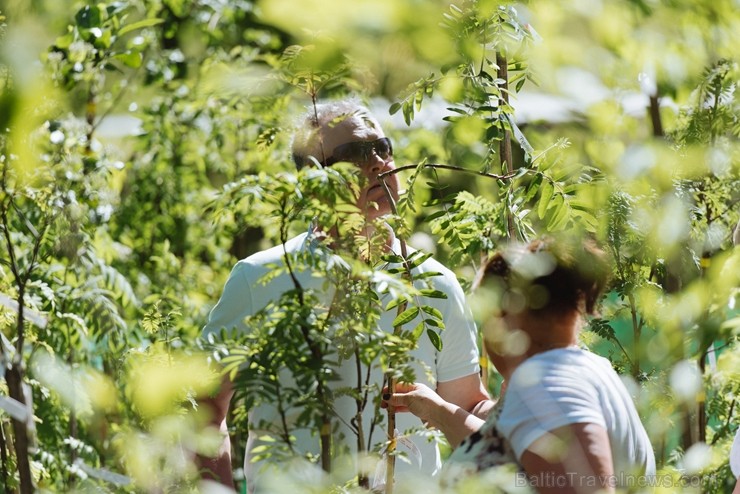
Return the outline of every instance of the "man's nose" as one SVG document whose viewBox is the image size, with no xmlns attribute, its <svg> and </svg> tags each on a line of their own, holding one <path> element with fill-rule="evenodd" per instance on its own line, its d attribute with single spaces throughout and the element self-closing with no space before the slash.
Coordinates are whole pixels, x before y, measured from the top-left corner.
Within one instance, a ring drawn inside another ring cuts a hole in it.
<svg viewBox="0 0 740 494">
<path fill-rule="evenodd" d="M 392 158 L 390 157 L 385 160 L 380 157 L 373 149 L 369 155 L 365 164 L 363 168 L 364 168 L 369 175 L 375 176 L 388 170 L 391 168 Z"/>
</svg>

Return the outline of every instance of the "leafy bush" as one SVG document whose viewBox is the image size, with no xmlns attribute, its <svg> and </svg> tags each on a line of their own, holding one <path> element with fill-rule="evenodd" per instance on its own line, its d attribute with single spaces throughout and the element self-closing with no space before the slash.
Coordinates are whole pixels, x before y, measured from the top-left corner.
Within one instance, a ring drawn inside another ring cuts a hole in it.
<svg viewBox="0 0 740 494">
<path fill-rule="evenodd" d="M 489 316 L 490 294 L 471 291 L 475 271 L 491 252 L 508 241 L 556 231 L 595 235 L 614 257 L 613 287 L 601 315 L 582 336 L 584 344 L 609 358 L 633 385 L 639 408 L 655 448 L 665 492 L 686 491 L 726 492 L 734 481 L 727 466 L 728 449 L 737 426 L 740 253 L 730 236 L 740 213 L 737 31 L 740 15 L 729 1 L 508 2 L 466 0 L 449 6 L 438 2 L 359 1 L 350 6 L 338 2 L 127 0 L 109 3 L 11 3 L 0 14 L 0 318 L 4 380 L 0 389 L 0 480 L 4 490 L 155 492 L 199 489 L 190 453 L 211 451 L 219 437 L 208 431 L 195 399 L 210 392 L 218 379 L 213 354 L 203 350 L 198 335 L 234 261 L 305 228 L 315 215 L 352 233 L 360 227 L 352 196 L 358 180 L 350 168 L 293 172 L 288 150 L 293 117 L 318 100 L 355 93 L 373 103 L 393 139 L 406 190 L 390 223 L 406 242 L 416 230 L 433 238 L 432 250 L 463 279 L 479 323 Z M 335 313 L 316 314 L 311 292 L 275 301 L 286 317 L 253 316 L 261 331 L 226 339 L 215 356 L 242 384 L 231 423 L 234 466 L 240 465 L 245 442 L 246 408 L 261 400 L 282 400 L 305 408 L 304 423 L 331 425 L 330 396 L 318 393 L 307 399 L 305 388 L 282 390 L 274 378 L 279 367 L 290 367 L 303 382 L 327 384 L 336 354 L 355 352 L 361 365 L 381 364 L 394 377 L 408 377 L 407 349 L 419 338 L 438 339 L 441 318 L 422 301 L 436 294 L 412 287 L 399 266 L 422 258 L 372 258 L 357 263 L 349 252 L 372 252 L 369 242 L 338 246 L 349 266 L 317 266 L 347 295 Z M 329 474 L 312 488 L 302 478 L 284 477 L 278 489 L 347 491 Z M 382 309 L 398 310 L 396 335 L 377 333 L 373 323 Z M 524 103 L 550 94 L 561 113 L 528 115 Z M 496 471 L 471 483 L 510 485 L 510 473 Z M 376 388 L 345 390 L 368 407 L 380 391 Z M 430 483 L 428 479 L 397 479 L 398 493 Z M 425 313 L 425 325 L 407 329 L 404 322 Z M 374 293 L 390 293 L 392 304 L 383 308 Z M 284 444 L 264 451 L 281 456 Z"/>
</svg>

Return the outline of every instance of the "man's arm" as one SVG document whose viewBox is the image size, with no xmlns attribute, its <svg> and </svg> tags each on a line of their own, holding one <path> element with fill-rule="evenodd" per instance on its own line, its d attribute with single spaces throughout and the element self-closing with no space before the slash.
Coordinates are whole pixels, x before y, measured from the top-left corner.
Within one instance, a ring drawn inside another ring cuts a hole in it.
<svg viewBox="0 0 740 494">
<path fill-rule="evenodd" d="M 446 401 L 457 405 L 464 410 L 484 420 L 486 419 L 495 402 L 491 400 L 481 381 L 479 374 L 475 373 L 464 377 L 444 382 L 439 382 L 436 390 L 440 397 Z"/>
<path fill-rule="evenodd" d="M 204 339 L 212 334 L 217 335 L 222 329 L 247 331 L 244 321 L 247 316 L 253 314 L 253 306 L 251 285 L 257 268 L 245 260 L 236 264 L 229 276 L 218 303 L 213 307 L 202 333 Z M 209 415 L 208 426 L 216 429 L 223 437 L 223 441 L 214 457 L 196 456 L 196 465 L 199 469 L 201 478 L 205 480 L 215 480 L 228 487 L 234 487 L 231 463 L 231 446 L 226 419 L 233 394 L 233 382 L 225 375 L 216 395 L 198 398 L 198 403 Z"/>
<path fill-rule="evenodd" d="M 195 461 L 202 479 L 213 480 L 233 489 L 235 489 L 231 465 L 231 446 L 226 419 L 229 409 L 230 401 L 234 393 L 233 384 L 229 378 L 225 376 L 216 395 L 198 400 L 200 405 L 210 416 L 208 424 L 218 429 L 223 436 L 223 441 L 214 457 L 205 457 L 197 454 Z"/>
</svg>

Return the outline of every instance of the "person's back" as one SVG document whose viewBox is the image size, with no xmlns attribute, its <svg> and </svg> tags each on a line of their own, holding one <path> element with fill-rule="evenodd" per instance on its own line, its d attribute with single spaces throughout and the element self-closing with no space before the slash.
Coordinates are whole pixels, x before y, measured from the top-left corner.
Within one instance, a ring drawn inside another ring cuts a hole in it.
<svg viewBox="0 0 740 494">
<path fill-rule="evenodd" d="M 497 426 L 509 440 L 518 458 L 536 440 L 548 432 L 570 424 L 581 423 L 595 423 L 605 428 L 609 438 L 616 486 L 638 485 L 640 475 L 655 476 L 655 460 L 650 441 L 626 387 L 607 359 L 577 347 L 566 347 L 543 352 L 529 358 L 518 367 L 512 375 L 505 394 L 503 407 Z"/>
</svg>

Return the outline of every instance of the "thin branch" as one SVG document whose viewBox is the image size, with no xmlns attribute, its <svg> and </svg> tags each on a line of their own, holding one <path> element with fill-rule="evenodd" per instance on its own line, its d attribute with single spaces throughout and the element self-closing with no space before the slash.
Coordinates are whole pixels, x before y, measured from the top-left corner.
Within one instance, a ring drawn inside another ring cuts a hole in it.
<svg viewBox="0 0 740 494">
<path fill-rule="evenodd" d="M 295 454 L 296 452 L 291 438 L 290 429 L 288 424 L 287 415 L 284 405 L 281 389 L 280 385 L 275 386 L 277 402 L 277 407 L 278 413 L 280 417 L 281 423 L 281 435 L 283 440 L 287 445 L 291 453 Z"/>
<path fill-rule="evenodd" d="M 641 325 L 638 321 L 637 309 L 634 294 L 628 294 L 628 298 L 630 305 L 631 319 L 633 327 L 635 359 L 636 359 L 632 364 L 632 373 L 635 378 L 639 378 L 640 367 L 639 350 L 641 331 Z"/>
<path fill-rule="evenodd" d="M 649 107 L 649 112 L 651 120 L 653 132 L 653 137 L 664 137 L 664 132 L 661 119 L 660 110 L 659 97 L 657 93 L 649 97 L 650 106 Z"/>
<path fill-rule="evenodd" d="M 100 115 L 92 125 L 90 130 L 89 135 L 92 136 L 105 119 L 110 115 L 115 108 L 123 99 L 123 97 L 132 86 L 128 81 L 134 79 L 144 64 L 142 64 L 134 70 L 132 77 L 126 80 L 126 84 L 122 87 L 106 110 Z"/>
<path fill-rule="evenodd" d="M 0 476 L 2 479 L 3 492 L 11 492 L 8 485 L 9 470 L 8 467 L 8 450 L 7 446 L 8 442 L 4 428 L 4 422 L 0 420 L 0 463 L 1 461 L 0 470 Z"/>
<path fill-rule="evenodd" d="M 500 104 L 509 106 L 508 83 L 508 61 L 505 54 L 496 51 L 496 63 L 498 67 L 497 74 L 499 79 L 503 81 L 501 88 Z M 499 150 L 501 162 L 508 174 L 514 174 L 511 140 L 511 132 L 504 128 L 504 137 L 499 146 Z M 509 240 L 514 240 L 516 236 L 516 228 L 514 218 L 510 208 L 507 208 L 507 227 Z"/>
<path fill-rule="evenodd" d="M 498 180 L 507 180 L 512 178 L 517 174 L 513 173 L 508 173 L 504 175 L 495 174 L 467 169 L 462 167 L 452 165 L 438 164 L 421 164 L 419 165 L 405 165 L 379 174 L 377 178 L 381 180 L 388 176 L 396 174 L 402 171 L 415 169 L 420 166 L 424 168 L 449 170 L 476 175 Z"/>
<path fill-rule="evenodd" d="M 320 433 L 321 455 L 321 461 L 322 469 L 326 472 L 331 472 L 331 417 L 328 410 L 330 404 L 326 392 L 324 379 L 317 376 L 317 385 L 316 392 L 317 398 L 324 408 L 321 415 L 322 423 Z M 287 221 L 282 221 L 280 231 L 281 239 L 284 253 L 283 258 L 287 269 L 298 294 L 299 303 L 301 308 L 305 307 L 305 302 L 304 291 L 296 275 L 285 246 L 287 239 Z M 315 341 L 311 336 L 310 329 L 305 323 L 305 321 L 301 321 L 300 328 L 302 335 L 307 346 L 316 362 L 323 368 L 325 364 L 323 351 L 320 344 Z M 287 200 L 283 200 L 281 205 L 284 213 Z M 282 219 L 285 220 L 285 214 Z"/>
<path fill-rule="evenodd" d="M 624 355 L 624 356 L 627 360 L 627 361 L 630 366 L 631 369 L 634 365 L 631 359 L 630 358 L 628 353 L 622 344 L 616 336 L 615 336 L 613 340 L 618 346 Z"/>
<path fill-rule="evenodd" d="M 396 439 L 395 433 L 396 425 L 396 413 L 394 407 L 389 405 L 387 409 L 388 422 L 387 427 L 387 433 L 389 441 L 386 451 L 387 456 L 386 467 L 386 471 L 385 494 L 393 494 L 395 478 L 395 461 Z M 390 172 L 377 175 L 377 179 L 382 185 L 393 214 L 397 215 L 397 207 L 388 185 L 384 179 L 385 175 L 390 174 Z M 406 277 L 411 278 L 411 270 L 408 260 L 407 246 L 404 239 L 399 238 L 400 243 L 401 255 L 403 259 L 404 273 Z M 395 380 L 389 370 L 384 379 L 384 386 L 387 381 L 388 393 L 392 394 L 395 393 Z M 401 314 L 406 309 L 408 303 L 404 301 L 398 305 L 397 314 Z M 400 334 L 401 327 L 397 325 L 394 329 L 394 335 Z M 391 362 L 388 368 L 392 368 Z"/>
<path fill-rule="evenodd" d="M 27 228 L 33 237 L 37 239 L 40 237 L 39 233 L 27 218 L 26 216 L 13 200 L 10 196 L 9 201 L 10 205 L 24 222 Z"/>
<path fill-rule="evenodd" d="M 722 426 L 720 430 L 717 434 L 715 434 L 710 445 L 713 447 L 723 434 L 718 433 L 721 432 L 725 432 L 729 431 L 732 420 L 732 416 L 733 412 L 737 399 L 738 398 L 733 398 L 728 412 L 726 421 Z"/>
</svg>

